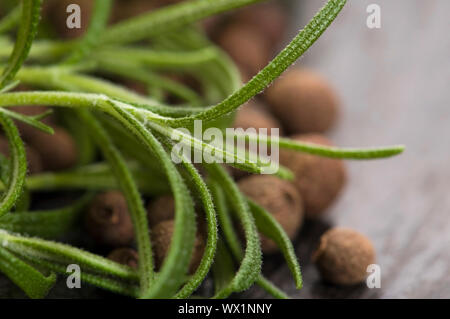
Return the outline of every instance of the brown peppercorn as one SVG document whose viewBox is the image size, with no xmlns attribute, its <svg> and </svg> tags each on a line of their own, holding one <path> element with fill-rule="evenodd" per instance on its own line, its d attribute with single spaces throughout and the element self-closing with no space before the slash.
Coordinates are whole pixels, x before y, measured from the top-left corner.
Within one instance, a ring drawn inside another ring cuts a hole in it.
<svg viewBox="0 0 450 319">
<path fill-rule="evenodd" d="M 334 124 L 337 117 L 339 104 L 338 99 L 335 93 L 328 83 L 320 76 L 314 72 L 306 70 L 293 69 L 288 71 L 281 77 L 275 81 L 273 85 L 268 88 L 265 95 L 273 113 L 278 117 L 288 132 L 292 134 L 299 133 L 318 133 L 325 132 Z"/>
<path fill-rule="evenodd" d="M 116 262 L 121 264 L 126 265 L 134 269 L 138 269 L 138 265 L 139 257 L 137 251 L 131 248 L 119 248 L 114 250 L 106 257 L 109 259 Z"/>
<path fill-rule="evenodd" d="M 266 38 L 270 47 L 275 49 L 283 38 L 286 28 L 286 23 L 288 20 L 285 10 L 277 3 L 262 3 L 248 7 L 239 10 L 234 19 L 240 23 L 252 25 L 254 27 Z"/>
<path fill-rule="evenodd" d="M 38 151 L 42 158 L 43 165 L 45 170 L 60 170 L 69 168 L 76 164 L 78 154 L 77 153 L 76 143 L 70 134 L 62 127 L 55 126 L 53 135 L 41 131 L 37 131 L 29 137 L 29 143 Z"/>
<path fill-rule="evenodd" d="M 313 261 L 317 266 L 323 278 L 327 281 L 335 284 L 344 285 L 351 285 L 360 283 L 367 277 L 367 266 L 375 262 L 375 253 L 374 248 L 370 240 L 363 235 L 351 229 L 339 228 L 333 228 L 321 236 L 319 246 L 313 255 Z"/>
<path fill-rule="evenodd" d="M 100 244 L 109 246 L 118 247 L 129 245 L 134 240 L 134 231 L 132 221 L 128 209 L 125 197 L 119 191 L 109 191 L 97 195 L 92 202 L 85 217 L 85 225 L 87 231 L 93 239 Z"/>
<path fill-rule="evenodd" d="M 241 180 L 238 184 L 241 191 L 248 197 L 271 213 L 275 219 L 279 222 L 291 240 L 295 237 L 302 224 L 304 215 L 301 197 L 296 188 L 290 183 L 270 175 L 254 175 Z M 262 251 L 266 254 L 277 252 L 278 248 L 275 242 L 261 234 L 261 245 Z"/>
<path fill-rule="evenodd" d="M 72 39 L 77 38 L 83 35 L 87 29 L 89 25 L 94 3 L 94 1 L 90 0 L 58 0 L 56 1 L 51 1 L 46 9 L 46 12 L 56 31 L 61 37 L 68 39 Z M 80 6 L 80 28 L 69 28 L 67 24 L 68 20 L 72 22 L 69 16 L 73 14 L 73 11 L 67 12 L 68 7 L 72 4 Z"/>
<path fill-rule="evenodd" d="M 215 38 L 220 30 L 223 26 L 224 24 L 224 20 L 225 20 L 223 15 L 214 15 L 216 16 L 211 16 L 199 22 L 201 27 L 210 38 Z"/>
<path fill-rule="evenodd" d="M 40 155 L 39 154 L 33 147 L 29 145 L 25 145 L 25 149 L 28 166 L 28 170 L 30 174 L 35 174 L 41 172 L 43 168 L 42 160 Z M 7 157 L 11 156 L 10 155 L 9 143 L 7 139 L 3 137 L 0 137 L 0 153 Z"/>
<path fill-rule="evenodd" d="M 157 270 L 161 267 L 168 252 L 170 246 L 174 231 L 174 220 L 167 220 L 161 222 L 155 226 L 151 228 L 151 237 L 154 250 L 155 263 Z M 195 272 L 199 265 L 201 261 L 206 244 L 205 241 L 204 235 L 197 231 L 192 257 L 189 266 L 189 273 L 191 274 Z"/>
<path fill-rule="evenodd" d="M 264 38 L 264 36 L 253 27 L 247 24 L 234 23 L 226 26 L 219 35 L 217 41 L 220 46 L 227 52 L 240 68 L 244 74 L 254 75 L 268 63 L 270 56 L 269 49 Z"/>
<path fill-rule="evenodd" d="M 150 202 L 147 208 L 147 214 L 150 227 L 151 226 L 155 226 L 161 222 L 169 220 L 173 220 L 175 216 L 175 204 L 173 196 L 169 195 L 165 195 L 167 196 L 162 196 Z"/>
<path fill-rule="evenodd" d="M 316 218 L 325 211 L 337 197 L 344 185 L 346 180 L 346 172 L 344 164 L 341 160 L 331 159 L 293 151 L 284 150 L 280 150 L 280 163 L 292 170 L 295 175 L 294 184 L 304 200 L 306 218 Z M 299 135 L 291 136 L 293 140 L 321 145 L 332 146 L 331 142 L 322 135 L 314 134 Z"/>
</svg>

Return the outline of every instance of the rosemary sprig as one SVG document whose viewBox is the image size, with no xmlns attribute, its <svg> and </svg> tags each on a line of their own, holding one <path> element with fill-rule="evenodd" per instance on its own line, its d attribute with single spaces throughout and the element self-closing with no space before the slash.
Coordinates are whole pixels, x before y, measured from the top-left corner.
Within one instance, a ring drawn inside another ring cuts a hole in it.
<svg viewBox="0 0 450 319">
<path fill-rule="evenodd" d="M 0 90 L 4 87 L 12 80 L 26 58 L 30 49 L 37 30 L 37 25 L 40 18 L 41 0 L 22 0 L 22 12 L 20 26 L 13 52 L 12 52 L 7 66 L 4 70 L 0 80 Z"/>
<path fill-rule="evenodd" d="M 130 20 L 122 22 L 110 29 L 104 34 L 102 42 L 108 44 L 117 44 L 121 43 L 134 42 L 153 36 L 176 29 L 207 17 L 236 8 L 261 1 L 262 0 L 195 0 L 184 2 L 149 13 L 145 13 L 140 16 L 132 18 Z"/>
<path fill-rule="evenodd" d="M 274 59 L 245 85 L 237 91 L 218 104 L 202 112 L 190 117 L 166 120 L 164 122 L 165 124 L 177 127 L 188 127 L 195 120 L 209 121 L 220 117 L 226 115 L 245 103 L 263 90 L 275 79 L 279 76 L 302 55 L 305 53 L 327 28 L 337 16 L 346 3 L 346 0 L 330 0 L 308 24 Z"/>
<path fill-rule="evenodd" d="M 144 145 L 152 149 L 160 161 L 165 171 L 173 191 L 175 202 L 175 229 L 168 254 L 157 278 L 149 289 L 143 293 L 142 297 L 147 298 L 158 298 L 171 297 L 177 290 L 185 280 L 194 244 L 196 230 L 194 208 L 193 202 L 188 189 L 181 176 L 175 166 L 159 141 L 132 115 L 122 109 L 115 104 L 111 104 L 119 115 L 119 119 L 129 128 Z"/>
<path fill-rule="evenodd" d="M 25 212 L 21 211 L 13 214 L 8 214 L 0 218 L 0 228 L 12 232 L 26 234 L 30 236 L 37 236 L 43 238 L 55 239 L 64 234 L 73 227 L 75 222 L 77 221 L 83 209 L 92 198 L 92 194 L 87 194 L 73 204 L 63 208 L 47 211 L 43 211 Z"/>
<path fill-rule="evenodd" d="M 125 196 L 135 229 L 139 255 L 139 269 L 140 275 L 141 293 L 145 293 L 151 285 L 154 275 L 154 268 L 151 250 L 151 245 L 147 226 L 148 222 L 145 209 L 137 187 L 125 162 L 102 126 L 87 110 L 79 110 L 79 115 L 83 120 L 101 151 L 110 164 L 119 184 L 121 189 Z"/>
<path fill-rule="evenodd" d="M 9 212 L 19 198 L 21 194 L 24 185 L 27 168 L 24 145 L 20 137 L 17 129 L 11 119 L 0 113 L 0 122 L 7 137 L 10 145 L 11 163 L 9 170 L 9 176 L 8 176 L 6 189 L 1 196 L 0 203 L 0 217 Z"/>
<path fill-rule="evenodd" d="M 195 120 L 202 120 L 204 126 L 213 125 L 223 128 L 230 123 L 233 111 L 260 92 L 301 56 L 319 37 L 336 17 L 345 4 L 346 0 L 330 0 L 311 21 L 272 62 L 242 87 L 237 69 L 226 55 L 207 40 L 191 24 L 205 17 L 260 1 L 256 0 L 191 0 L 132 18 L 106 29 L 111 0 L 96 0 L 92 21 L 84 37 L 75 41 L 40 40 L 31 47 L 39 18 L 40 0 L 22 0 L 20 26 L 14 47 L 8 39 L 1 37 L 0 60 L 8 62 L 0 67 L 3 73 L 0 82 L 0 120 L 10 144 L 11 159 L 0 157 L 1 175 L 3 181 L 0 212 L 0 269 L 31 297 L 43 297 L 54 283 L 54 273 L 65 274 L 67 265 L 75 262 L 82 268 L 81 279 L 85 282 L 122 294 L 142 298 L 186 298 L 192 295 L 212 268 L 216 285 L 215 298 L 221 298 L 246 289 L 256 283 L 276 298 L 288 298 L 283 292 L 261 275 L 261 254 L 258 231 L 273 239 L 279 246 L 293 275 L 297 288 L 302 286 L 300 268 L 291 243 L 281 227 L 268 212 L 245 198 L 227 172 L 217 164 L 205 164 L 209 184 L 184 154 L 179 154 L 182 165 L 174 165 L 168 149 L 180 141 L 196 152 L 207 151 L 218 159 L 233 158 L 236 167 L 255 173 L 264 173 L 265 169 L 261 162 L 242 158 L 235 148 L 230 149 L 200 140 L 181 128 L 191 128 Z M 53 238 L 65 232 L 74 222 L 86 198 L 70 207 L 46 212 L 19 212 L 27 207 L 24 184 L 28 191 L 62 189 L 100 190 L 118 188 L 125 194 L 134 225 L 139 253 L 139 271 L 134 270 L 92 253 L 64 244 L 25 235 Z M 20 115 L 7 108 L 21 105 L 44 105 L 63 108 L 57 114 L 74 133 L 80 125 L 87 129 L 83 134 L 74 134 L 81 150 L 78 168 L 64 172 L 47 172 L 26 178 L 26 161 L 23 143 L 11 119 L 16 119 L 50 133 L 51 129 L 40 121 L 47 113 L 34 117 Z M 145 211 L 140 194 L 159 194 L 172 192 L 175 199 L 175 228 L 167 258 L 158 273 L 153 270 L 152 250 Z M 283 138 L 275 139 L 245 135 L 246 140 L 257 140 L 296 151 L 334 158 L 357 159 L 383 158 L 396 155 L 404 151 L 402 146 L 362 149 L 342 149 L 298 142 Z M 207 223 L 207 244 L 200 265 L 192 276 L 187 275 L 196 233 L 194 202 L 190 191 L 199 198 Z M 174 69 L 193 76 L 202 84 L 205 94 L 201 96 L 185 86 L 163 78 L 158 72 Z M 156 96 L 144 96 L 95 76 L 101 72 L 144 83 Z M 160 102 L 159 97 L 165 92 L 172 93 L 183 99 L 188 105 L 172 106 Z M 40 88 L 57 91 L 10 92 L 17 81 Z M 0 33 L 12 27 L 18 18 L 18 8 L 0 22 Z M 242 225 L 245 236 L 245 250 L 241 245 L 230 214 Z M 91 164 L 95 157 L 94 142 L 107 162 Z M 38 66 L 22 66 L 28 55 Z M 280 169 L 277 174 L 284 178 L 292 177 L 287 170 Z M 50 276 L 43 275 L 37 269 L 49 270 Z M 150 38 L 153 44 L 149 45 L 145 40 Z M 16 204 L 19 209 L 10 214 Z M 132 45 L 140 40 L 140 47 Z M 218 224 L 222 232 L 219 240 Z"/>
<path fill-rule="evenodd" d="M 45 297 L 56 281 L 56 277 L 53 272 L 49 276 L 45 276 L 40 272 L 4 248 L 0 246 L 0 271 L 7 275 L 13 282 L 23 289 L 30 298 L 41 298 Z"/>
</svg>

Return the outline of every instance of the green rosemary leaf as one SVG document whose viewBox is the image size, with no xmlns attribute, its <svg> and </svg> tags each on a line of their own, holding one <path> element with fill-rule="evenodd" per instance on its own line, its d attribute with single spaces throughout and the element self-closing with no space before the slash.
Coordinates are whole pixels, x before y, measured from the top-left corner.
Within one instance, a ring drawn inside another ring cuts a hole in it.
<svg viewBox="0 0 450 319">
<path fill-rule="evenodd" d="M 365 160 L 391 157 L 399 154 L 403 152 L 405 148 L 403 145 L 399 145 L 367 148 L 342 148 L 325 146 L 316 144 L 296 141 L 286 138 L 282 138 L 282 137 L 274 139 L 269 136 L 263 136 L 237 133 L 238 136 L 242 136 L 248 141 L 253 140 L 266 143 L 269 145 L 276 144 L 285 149 L 289 149 L 325 157 L 344 159 Z"/>
<path fill-rule="evenodd" d="M 236 260 L 241 260 L 243 254 L 241 245 L 238 237 L 234 229 L 233 222 L 228 211 L 225 195 L 217 182 L 211 182 L 210 187 L 216 207 L 221 228 L 226 242 L 230 248 Z M 282 299 L 288 298 L 288 296 L 260 274 L 255 283 L 257 284 L 274 297 Z M 214 298 L 224 298 L 230 295 L 232 291 L 221 284 L 221 289 L 217 290 Z M 213 266 L 213 271 L 224 271 L 216 268 L 220 266 Z M 219 252 L 217 252 L 218 256 Z"/>
<path fill-rule="evenodd" d="M 106 26 L 107 25 L 112 5 L 112 0 L 95 0 L 94 3 L 93 12 L 90 18 L 90 22 L 89 26 L 82 39 L 78 42 L 76 47 L 74 48 L 74 52 L 69 56 L 65 63 L 69 64 L 73 63 L 77 63 L 90 54 L 95 46 Z"/>
<path fill-rule="evenodd" d="M 187 127 L 193 123 L 195 119 L 209 121 L 218 118 L 233 111 L 259 93 L 263 90 L 274 80 L 299 58 L 320 36 L 337 16 L 345 4 L 347 0 L 329 0 L 325 6 L 319 12 L 308 24 L 271 62 L 248 82 L 248 83 L 218 104 L 198 114 L 189 117 L 166 120 L 160 120 L 174 127 Z"/>
<path fill-rule="evenodd" d="M 297 289 L 302 289 L 302 277 L 300 267 L 298 263 L 292 243 L 282 227 L 266 210 L 250 200 L 248 200 L 249 205 L 255 219 L 256 225 L 259 231 L 271 239 L 277 244 L 284 256 L 294 278 Z"/>
<path fill-rule="evenodd" d="M 21 15 L 21 5 L 19 5 L 11 11 L 4 17 L 2 19 L 0 22 L 0 34 L 10 31 L 12 29 L 19 23 Z"/>
<path fill-rule="evenodd" d="M 100 256 L 69 245 L 33 237 L 26 237 L 11 233 L 0 229 L 0 243 L 2 243 L 3 247 L 16 254 L 23 257 L 32 258 L 36 260 L 45 260 L 52 263 L 58 263 L 66 266 L 70 264 L 75 264 L 79 265 L 81 269 L 94 273 L 99 274 L 115 276 L 124 280 L 134 281 L 138 279 L 138 273 L 129 267 L 122 265 Z"/>
<path fill-rule="evenodd" d="M 10 211 L 20 196 L 25 182 L 25 178 L 27 170 L 27 163 L 25 153 L 24 145 L 20 137 L 17 129 L 11 119 L 0 113 L 0 123 L 2 126 L 10 145 L 10 166 L 6 189 L 4 193 L 1 195 L 0 210 L 0 217 Z"/>
<path fill-rule="evenodd" d="M 164 46 L 173 50 L 196 50 L 208 47 L 214 47 L 216 51 L 216 58 L 207 64 L 200 70 L 189 70 L 202 83 L 205 100 L 209 103 L 214 103 L 225 98 L 241 87 L 241 76 L 240 72 L 228 56 L 218 47 L 213 45 L 210 40 L 205 37 L 205 35 L 192 26 L 186 26 L 181 29 L 164 35 L 158 38 L 158 41 L 163 43 Z"/>
<path fill-rule="evenodd" d="M 271 282 L 267 279 L 264 276 L 260 275 L 256 283 L 267 292 L 275 298 L 280 299 L 290 299 L 290 297 L 277 287 Z"/>
<path fill-rule="evenodd" d="M 118 189 L 119 185 L 109 165 L 97 164 L 90 164 L 71 171 L 55 172 L 46 172 L 29 176 L 26 180 L 26 185 L 29 190 L 34 191 L 69 190 L 79 190 L 77 189 L 99 191 L 105 190 Z M 129 163 L 131 171 L 139 189 L 144 193 L 150 195 L 156 195 L 167 194 L 170 190 L 166 181 L 155 175 L 142 170 L 142 167 L 133 163 Z"/>
<path fill-rule="evenodd" d="M 107 133 L 98 121 L 86 110 L 78 110 L 79 115 L 91 133 L 91 135 L 107 160 L 108 160 L 127 201 L 128 206 L 135 230 L 139 256 L 139 268 L 141 288 L 142 292 L 147 292 L 154 278 L 154 269 L 148 225 L 147 214 L 135 182 L 120 153 L 116 148 Z"/>
<path fill-rule="evenodd" d="M 0 112 L 9 117 L 20 121 L 30 125 L 44 132 L 49 134 L 53 134 L 54 132 L 53 128 L 41 122 L 34 117 L 30 116 L 28 116 L 15 112 L 9 110 L 4 108 L 0 108 Z M 46 114 L 48 114 L 47 111 Z"/>
<path fill-rule="evenodd" d="M 175 201 L 175 228 L 170 247 L 164 262 L 160 270 L 158 278 L 153 283 L 149 290 L 143 292 L 142 298 L 168 298 L 173 296 L 186 279 L 186 275 L 193 250 L 196 231 L 194 205 L 188 189 L 184 181 L 162 145 L 139 121 L 130 114 L 118 107 L 116 104 L 112 103 L 112 106 L 120 116 L 124 125 L 128 127 L 145 146 L 152 149 L 156 156 L 158 157 L 171 185 Z"/>
<path fill-rule="evenodd" d="M 29 116 L 32 118 L 39 121 L 43 119 L 52 114 L 53 114 L 53 110 L 51 109 L 49 109 L 39 114 L 33 116 Z"/>
<path fill-rule="evenodd" d="M 182 155 L 181 159 L 197 190 L 200 195 L 207 221 L 207 230 L 208 230 L 206 247 L 199 266 L 196 271 L 182 288 L 175 296 L 175 298 L 187 298 L 197 289 L 208 273 L 213 263 L 217 244 L 217 236 L 218 238 L 217 228 L 216 213 L 212 197 L 208 188 L 197 170 L 191 162 Z"/>
<path fill-rule="evenodd" d="M 21 211 L 13 214 L 8 214 L 0 218 L 0 228 L 6 230 L 17 233 L 25 234 L 31 236 L 37 236 L 50 239 L 59 237 L 71 229 L 78 220 L 83 209 L 92 198 L 92 194 L 87 194 L 73 204 L 63 208 L 47 211 L 41 211 L 25 212 Z"/>
<path fill-rule="evenodd" d="M 133 63 L 122 61 L 104 59 L 100 60 L 98 65 L 100 70 L 108 74 L 117 75 L 138 81 L 149 86 L 151 88 L 157 88 L 165 90 L 173 95 L 182 99 L 189 103 L 191 105 L 200 105 L 201 101 L 201 97 L 193 90 L 184 85 L 170 79 L 144 69 L 134 62 Z"/>
<path fill-rule="evenodd" d="M 220 166 L 215 164 L 205 166 L 213 179 L 220 182 L 227 196 L 229 201 L 242 224 L 246 239 L 245 252 L 239 269 L 229 286 L 216 296 L 218 297 L 227 296 L 231 292 L 238 292 L 248 289 L 258 278 L 261 272 L 261 251 L 257 232 L 253 217 L 249 209 L 246 201 L 236 185 L 226 171 Z"/>
<path fill-rule="evenodd" d="M 113 292 L 132 297 L 138 297 L 139 293 L 139 286 L 136 284 L 137 280 L 132 281 L 130 280 L 122 280 L 108 274 L 102 274 L 90 272 L 84 268 L 80 268 L 80 277 L 81 281 L 88 283 L 97 287 L 105 289 Z M 31 263 L 40 267 L 59 274 L 66 276 L 68 275 L 67 269 L 67 265 L 63 264 L 53 261 L 49 261 L 32 256 L 23 256 L 23 258 Z"/>
<path fill-rule="evenodd" d="M 214 48 L 210 47 L 182 52 L 183 51 L 157 51 L 145 48 L 128 47 L 120 48 L 115 48 L 115 47 L 97 51 L 94 56 L 95 61 L 109 60 L 116 61 L 126 61 L 130 60 L 139 64 L 142 66 L 147 66 L 156 69 L 169 69 L 173 68 L 177 70 L 186 68 L 199 67 L 199 64 L 203 64 L 212 60 L 217 57 L 217 52 Z"/>
<path fill-rule="evenodd" d="M 102 124 L 107 130 L 117 147 L 121 149 L 122 154 L 131 160 L 135 161 L 141 165 L 141 167 L 145 167 L 145 174 L 149 181 L 162 183 L 162 184 L 166 190 L 170 191 L 165 174 L 161 170 L 158 160 L 155 156 L 151 149 L 146 148 L 142 148 L 142 143 L 127 129 L 119 122 L 116 120 L 111 120 L 111 117 L 106 115 L 98 114 L 98 117 Z M 144 171 L 139 174 L 143 175 Z M 133 167 L 129 168 L 133 170 Z"/>
<path fill-rule="evenodd" d="M 275 170 L 272 166 L 273 164 L 262 166 L 258 157 L 253 161 L 245 157 L 241 156 L 237 153 L 235 147 L 233 152 L 230 152 L 213 144 L 206 143 L 199 139 L 184 131 L 167 127 L 151 121 L 146 121 L 147 125 L 154 130 L 178 143 L 180 143 L 189 148 L 203 155 L 206 152 L 212 156 L 214 160 L 225 163 L 230 162 L 229 164 L 235 167 L 252 173 L 262 174 L 269 170 L 272 172 L 278 172 L 275 174 L 279 174 L 284 178 L 292 178 L 292 175 L 286 170 Z M 207 162 L 211 160 L 204 160 Z M 116 104 L 113 100 L 114 105 Z"/>
<path fill-rule="evenodd" d="M 56 276 L 53 272 L 49 276 L 45 276 L 40 272 L 14 255 L 4 248 L 0 246 L 0 271 L 6 275 L 30 297 L 36 299 L 45 297 L 56 282 Z"/>
<path fill-rule="evenodd" d="M 20 81 L 16 80 L 17 81 L 13 81 L 6 85 L 0 90 L 0 94 L 1 94 L 11 91 L 15 88 L 20 84 Z"/>
<path fill-rule="evenodd" d="M 65 54 L 70 51 L 73 46 L 73 42 L 65 41 L 37 40 L 34 41 L 27 58 L 31 61 L 36 61 L 40 62 L 45 63 L 56 61 L 61 58 Z M 0 60 L 3 61 L 8 59 L 15 45 L 8 40 L 0 38 L 1 42 L 0 51 Z"/>
<path fill-rule="evenodd" d="M 219 240 L 218 242 L 215 260 L 212 268 L 212 272 L 214 283 L 215 294 L 216 296 L 226 289 L 234 278 L 235 270 L 234 262 L 231 254 L 225 244 L 223 240 Z"/>
<path fill-rule="evenodd" d="M 119 85 L 100 79 L 92 77 L 86 75 L 76 74 L 60 68 L 51 68 L 31 67 L 21 69 L 17 76 L 23 83 L 44 88 L 57 89 L 66 91 L 85 92 L 90 92 L 98 94 L 105 94 L 113 98 L 121 100 L 127 103 L 133 103 L 134 106 L 151 111 L 164 116 L 169 116 L 178 117 L 200 112 L 203 108 L 180 107 L 168 106 L 160 103 L 150 98 L 142 96 Z M 17 92 L 22 94 L 29 93 L 36 96 L 30 99 L 30 103 L 39 98 L 38 94 L 32 94 L 34 92 Z M 59 96 L 61 92 L 53 92 Z M 26 98 L 26 94 L 21 96 Z"/>
<path fill-rule="evenodd" d="M 6 86 L 14 77 L 28 55 L 33 40 L 37 31 L 37 28 L 40 16 L 41 0 L 22 0 L 22 9 L 21 22 L 13 52 L 12 52 L 7 66 L 3 71 L 3 73 L 0 79 L 0 89 Z"/>
<path fill-rule="evenodd" d="M 243 253 L 240 241 L 234 229 L 233 222 L 230 215 L 225 195 L 219 183 L 213 180 L 211 180 L 209 184 L 210 189 L 213 197 L 216 208 L 221 231 L 227 244 L 234 256 L 237 260 L 241 260 Z"/>
<path fill-rule="evenodd" d="M 104 35 L 102 39 L 102 43 L 107 44 L 114 44 L 134 42 L 153 36 L 176 29 L 207 17 L 236 8 L 261 1 L 262 0 L 194 0 L 192 1 L 186 1 L 172 6 L 168 6 L 158 10 L 147 13 L 141 15 L 122 22 L 110 28 Z"/>
</svg>

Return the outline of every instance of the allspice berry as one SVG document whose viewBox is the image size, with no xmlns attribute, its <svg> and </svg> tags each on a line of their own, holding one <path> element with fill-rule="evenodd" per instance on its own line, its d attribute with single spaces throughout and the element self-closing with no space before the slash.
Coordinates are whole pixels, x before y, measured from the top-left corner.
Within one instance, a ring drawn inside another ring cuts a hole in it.
<svg viewBox="0 0 450 319">
<path fill-rule="evenodd" d="M 175 204 L 173 196 L 169 195 L 165 195 L 160 197 L 159 197 L 150 202 L 147 208 L 147 214 L 150 227 L 151 226 L 155 226 L 161 222 L 169 220 L 173 220 L 175 216 Z"/>
<path fill-rule="evenodd" d="M 338 99 L 334 91 L 328 83 L 321 76 L 314 72 L 306 70 L 293 69 L 288 71 L 278 79 L 266 91 L 266 98 L 272 111 L 279 119 L 288 132 L 292 134 L 301 133 L 321 133 L 326 131 L 334 124 L 337 117 L 339 104 Z"/>
<path fill-rule="evenodd" d="M 76 144 L 71 135 L 62 127 L 54 126 L 54 135 L 41 131 L 37 131 L 28 138 L 30 144 L 38 151 L 42 158 L 43 165 L 45 170 L 61 170 L 69 168 L 75 165 L 77 160 L 78 154 Z"/>
<path fill-rule="evenodd" d="M 120 247 L 129 245 L 134 240 L 134 231 L 126 200 L 122 193 L 118 191 L 109 191 L 97 195 L 92 202 L 85 217 L 85 223 L 86 229 L 90 236 L 99 244 L 114 247 Z"/>
<path fill-rule="evenodd" d="M 305 212 L 307 218 L 315 218 L 321 215 L 332 203 L 335 200 L 345 184 L 346 178 L 346 172 L 344 164 L 341 160 L 333 159 L 287 150 L 280 150 L 280 163 L 293 171 L 295 175 L 294 184 L 301 195 L 304 202 Z M 321 145 L 332 146 L 331 142 L 322 135 L 314 134 L 306 134 L 304 135 L 295 135 L 290 137 L 294 140 Z"/>
<path fill-rule="evenodd" d="M 273 3 L 262 3 L 244 8 L 238 11 L 234 19 L 240 23 L 252 25 L 254 27 L 266 38 L 270 47 L 275 49 L 282 40 L 287 27 L 286 23 L 288 18 L 284 8 L 277 3 L 271 2 Z"/>
<path fill-rule="evenodd" d="M 300 195 L 294 186 L 287 181 L 282 180 L 274 176 L 268 175 L 254 175 L 241 180 L 238 184 L 239 188 L 245 195 L 268 211 L 280 224 L 288 235 L 290 239 L 294 239 L 303 222 L 303 203 Z M 275 242 L 261 234 L 261 245 L 262 251 L 266 254 L 277 252 L 278 248 Z"/>
<path fill-rule="evenodd" d="M 174 220 L 167 220 L 161 222 L 155 226 L 151 228 L 150 234 L 151 234 L 152 243 L 154 250 L 155 263 L 157 270 L 161 267 L 167 254 L 169 250 L 174 231 Z M 197 232 L 193 251 L 192 258 L 189 265 L 189 273 L 193 274 L 198 267 L 201 261 L 205 247 L 206 243 L 205 236 L 201 232 Z"/>
<path fill-rule="evenodd" d="M 270 58 L 270 50 L 262 34 L 252 26 L 245 24 L 232 23 L 226 26 L 222 31 L 218 37 L 217 42 L 231 57 L 236 63 L 244 74 L 254 75 L 268 63 Z"/>
<path fill-rule="evenodd" d="M 28 166 L 28 172 L 31 174 L 35 174 L 40 172 L 43 170 L 43 166 L 42 159 L 40 155 L 33 147 L 29 145 L 25 145 L 25 149 L 27 162 Z M 4 137 L 0 137 L 0 153 L 7 157 L 11 156 L 10 155 L 9 143 L 8 140 Z"/>
<path fill-rule="evenodd" d="M 333 228 L 321 236 L 319 246 L 313 255 L 313 260 L 322 276 L 328 282 L 340 285 L 352 285 L 360 283 L 364 281 L 367 275 L 367 266 L 375 262 L 375 253 L 374 248 L 370 240 L 363 235 L 353 230 L 344 228 Z"/>
<path fill-rule="evenodd" d="M 131 248 L 119 248 L 114 250 L 106 257 L 109 259 L 116 262 L 130 267 L 134 269 L 138 269 L 138 265 L 139 257 L 137 251 Z"/>
</svg>

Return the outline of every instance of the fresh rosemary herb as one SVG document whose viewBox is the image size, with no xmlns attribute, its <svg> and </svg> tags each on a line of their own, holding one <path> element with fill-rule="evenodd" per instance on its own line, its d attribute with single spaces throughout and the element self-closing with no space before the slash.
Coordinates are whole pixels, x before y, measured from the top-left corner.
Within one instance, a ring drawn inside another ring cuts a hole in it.
<svg viewBox="0 0 450 319">
<path fill-rule="evenodd" d="M 188 159 L 180 155 L 181 165 L 175 165 L 170 156 L 174 136 L 197 151 L 208 150 L 218 158 L 235 158 L 235 167 L 254 173 L 265 173 L 265 167 L 240 156 L 235 148 L 231 151 L 203 141 L 183 132 L 180 127 L 191 128 L 195 120 L 203 120 L 205 124 L 223 126 L 230 122 L 230 114 L 263 90 L 301 56 L 321 35 L 344 7 L 346 0 L 329 0 L 314 18 L 272 61 L 242 87 L 237 69 L 226 55 L 206 39 L 192 24 L 209 16 L 260 1 L 256 0 L 192 0 L 140 15 L 106 28 L 112 0 L 96 0 L 90 25 L 83 37 L 74 41 L 32 40 L 36 36 L 41 0 L 22 0 L 19 6 L 0 21 L 0 71 L 0 121 L 10 145 L 10 160 L 1 160 L 3 181 L 0 208 L 0 269 L 29 296 L 35 298 L 44 297 L 54 283 L 56 273 L 66 275 L 66 266 L 75 263 L 81 266 L 83 281 L 114 292 L 140 298 L 189 298 L 212 269 L 216 285 L 215 298 L 222 298 L 247 289 L 256 283 L 278 299 L 288 297 L 260 274 L 262 262 L 258 230 L 273 240 L 280 248 L 292 273 L 297 289 L 302 287 L 300 267 L 291 243 L 283 229 L 269 213 L 255 203 L 248 201 L 224 168 L 217 164 L 201 164 L 208 174 L 206 179 Z M 139 266 L 137 270 L 75 247 L 53 241 L 70 229 L 92 190 L 96 191 L 117 188 L 125 195 L 134 226 L 139 257 Z M 43 105 L 60 108 L 61 118 L 74 134 L 80 153 L 77 167 L 69 171 L 44 173 L 26 177 L 27 167 L 23 142 L 12 120 L 21 121 L 52 135 L 53 129 L 40 121 L 47 113 L 36 116 L 22 115 L 9 108 L 22 105 Z M 172 191 L 175 201 L 175 228 L 168 254 L 160 270 L 155 272 L 147 219 L 142 194 L 162 194 Z M 393 156 L 403 152 L 403 146 L 362 149 L 342 149 L 297 142 L 284 138 L 276 139 L 248 136 L 247 140 L 258 139 L 288 149 L 326 157 L 349 159 L 372 159 Z M 27 212 L 13 212 L 14 205 L 19 206 L 25 185 L 28 191 L 63 189 L 83 189 L 88 194 L 73 205 L 53 211 Z M 112 75 L 141 82 L 150 88 L 169 92 L 182 99 L 185 104 L 176 106 L 167 105 L 157 98 L 142 96 L 122 86 L 100 78 L 98 74 Z M 189 261 L 194 249 L 197 216 L 194 207 L 194 195 L 198 198 L 206 219 L 207 239 L 205 251 L 198 268 L 192 276 L 188 276 Z M 174 70 L 194 76 L 204 87 L 204 94 L 199 94 L 190 88 L 161 76 L 158 70 Z M 17 81 L 43 90 L 11 92 Z M 232 218 L 241 223 L 245 236 L 245 249 L 241 245 Z M 19 28 L 14 46 L 3 35 L 17 24 Z M 106 162 L 94 163 L 97 148 Z M 277 174 L 284 178 L 293 177 L 288 170 L 279 170 Z"/>
</svg>

